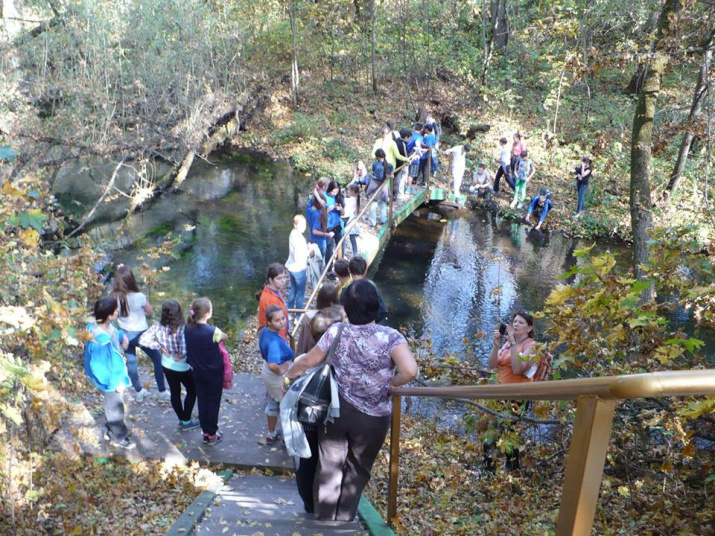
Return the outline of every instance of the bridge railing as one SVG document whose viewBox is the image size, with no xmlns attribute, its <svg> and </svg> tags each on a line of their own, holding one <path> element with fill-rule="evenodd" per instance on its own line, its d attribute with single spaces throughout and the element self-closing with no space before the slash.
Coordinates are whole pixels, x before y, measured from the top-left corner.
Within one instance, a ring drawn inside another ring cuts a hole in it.
<svg viewBox="0 0 715 536">
<path fill-rule="evenodd" d="M 300 316 L 296 319 L 291 338 L 294 339 L 297 334 L 303 314 L 310 309 L 311 304 L 317 295 L 322 283 L 326 277 L 334 260 L 338 257 L 340 251 L 351 230 L 359 223 L 359 221 L 384 188 L 388 188 L 389 195 L 388 210 L 388 222 L 385 224 L 391 231 L 393 222 L 393 188 L 392 184 L 394 179 L 391 178 L 384 181 L 368 199 L 356 217 L 343 231 L 343 235 L 338 243 L 334 248 L 332 256 L 328 259 L 325 259 L 325 265 L 320 277 L 314 287 L 312 292 L 306 301 L 304 309 L 292 309 L 288 312 L 297 312 Z M 397 173 L 408 164 L 404 164 L 393 171 L 393 175 L 397 176 Z"/>
<path fill-rule="evenodd" d="M 619 400 L 673 396 L 715 395 L 715 369 L 664 372 L 608 377 L 512 384 L 441 387 L 406 387 L 391 389 L 393 401 L 390 447 L 388 502 L 388 521 L 393 524 L 397 519 L 397 499 L 399 464 L 401 401 L 404 396 L 470 399 L 518 400 L 578 400 L 571 443 L 566 462 L 566 469 L 556 530 L 556 535 L 580 535 L 587 536 L 591 533 L 616 404 Z"/>
</svg>

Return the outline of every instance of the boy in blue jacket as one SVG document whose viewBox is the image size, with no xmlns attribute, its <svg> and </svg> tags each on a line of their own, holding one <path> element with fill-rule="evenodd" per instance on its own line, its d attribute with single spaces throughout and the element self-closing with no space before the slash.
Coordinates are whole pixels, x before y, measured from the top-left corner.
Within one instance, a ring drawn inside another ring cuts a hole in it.
<svg viewBox="0 0 715 536">
<path fill-rule="evenodd" d="M 87 329 L 93 337 L 86 343 L 84 356 L 86 375 L 103 394 L 106 423 L 105 439 L 120 448 L 131 449 L 136 445 L 129 438 L 130 432 L 125 421 L 125 413 L 122 395 L 125 388 L 131 386 L 119 342 L 125 350 L 128 346 L 128 339 L 122 331 L 116 329 L 112 323 L 117 317 L 119 309 L 117 300 L 113 298 L 101 298 L 95 303 L 94 310 L 95 322 L 88 324 Z"/>
</svg>

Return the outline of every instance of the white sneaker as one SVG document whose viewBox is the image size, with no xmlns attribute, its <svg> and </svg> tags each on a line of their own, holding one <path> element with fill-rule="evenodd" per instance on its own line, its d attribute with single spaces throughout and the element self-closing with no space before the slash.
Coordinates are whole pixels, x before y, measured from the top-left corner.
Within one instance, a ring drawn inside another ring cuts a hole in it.
<svg viewBox="0 0 715 536">
<path fill-rule="evenodd" d="M 516 203 L 518 202 L 515 201 L 511 201 L 513 202 L 509 204 L 511 205 L 509 205 L 511 209 L 514 209 L 516 207 Z"/>
<path fill-rule="evenodd" d="M 148 394 L 148 393 L 147 389 L 141 389 L 143 390 L 137 392 L 134 396 L 134 400 L 139 403 L 143 402 Z"/>
<path fill-rule="evenodd" d="M 517 205 L 517 209 L 522 209 L 524 205 L 522 204 L 524 203 L 520 202 Z"/>
<path fill-rule="evenodd" d="M 171 399 L 171 395 L 169 390 L 167 388 L 166 390 L 158 392 L 156 397 L 160 400 L 168 401 Z"/>
</svg>

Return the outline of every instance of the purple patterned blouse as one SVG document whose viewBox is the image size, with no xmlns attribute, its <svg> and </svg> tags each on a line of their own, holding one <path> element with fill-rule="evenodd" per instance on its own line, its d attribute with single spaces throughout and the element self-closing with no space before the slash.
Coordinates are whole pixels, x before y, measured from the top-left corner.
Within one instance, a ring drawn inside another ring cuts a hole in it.
<svg viewBox="0 0 715 536">
<path fill-rule="evenodd" d="M 389 383 L 395 372 L 396 367 L 391 358 L 391 353 L 399 344 L 406 344 L 406 340 L 397 330 L 377 324 L 361 325 L 352 325 L 346 323 L 333 359 L 333 365 L 341 396 L 360 411 L 371 416 L 383 416 L 391 414 L 391 399 L 388 394 Z M 339 323 L 332 325 L 317 343 L 321 350 L 327 353 L 340 325 Z"/>
</svg>

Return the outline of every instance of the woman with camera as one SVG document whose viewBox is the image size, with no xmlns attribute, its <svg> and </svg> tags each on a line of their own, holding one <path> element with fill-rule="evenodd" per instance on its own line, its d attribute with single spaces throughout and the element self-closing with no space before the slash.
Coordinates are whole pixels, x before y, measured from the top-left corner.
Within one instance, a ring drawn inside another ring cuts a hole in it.
<svg viewBox="0 0 715 536">
<path fill-rule="evenodd" d="M 488 367 L 497 369 L 498 383 L 505 384 L 531 382 L 537 367 L 536 362 L 532 360 L 535 354 L 535 342 L 534 319 L 530 314 L 524 311 L 519 311 L 514 316 L 511 324 L 501 324 L 495 327 L 493 334 L 493 346 L 488 359 Z M 484 443 L 484 459 L 487 470 L 491 472 L 495 472 L 496 464 L 491 455 L 498 438 Z M 507 469 L 512 470 L 519 468 L 519 451 L 516 447 L 506 451 Z M 512 402 L 512 412 L 519 413 L 526 408 L 521 402 Z M 509 429 L 509 425 L 502 425 L 499 430 L 503 432 Z M 503 336 L 506 340 L 504 344 L 500 344 Z"/>
<path fill-rule="evenodd" d="M 494 329 L 493 338 L 494 344 L 490 353 L 488 363 L 489 367 L 497 369 L 498 383 L 514 383 L 531 382 L 536 369 L 536 363 L 528 358 L 535 354 L 534 325 L 534 319 L 528 312 L 520 311 L 515 314 L 511 325 L 501 324 Z M 500 346 L 501 337 L 505 337 L 506 342 Z"/>
</svg>

